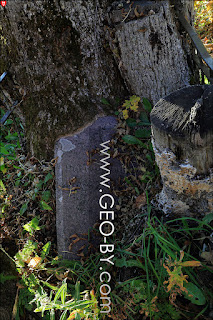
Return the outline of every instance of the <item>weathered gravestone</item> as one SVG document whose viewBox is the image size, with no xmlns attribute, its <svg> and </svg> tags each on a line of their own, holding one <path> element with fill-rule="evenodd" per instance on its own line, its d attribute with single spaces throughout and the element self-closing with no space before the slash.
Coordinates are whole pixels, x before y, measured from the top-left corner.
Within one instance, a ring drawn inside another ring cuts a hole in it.
<svg viewBox="0 0 213 320">
<path fill-rule="evenodd" d="M 173 93 L 162 99 L 156 104 L 151 113 L 151 118 L 153 138 L 153 147 L 163 182 L 163 189 L 159 196 L 158 200 L 164 211 L 168 213 L 172 212 L 181 215 L 197 216 L 207 214 L 213 210 L 213 85 L 207 86 L 196 85 L 184 88 Z"/>
<path fill-rule="evenodd" d="M 64 137 L 58 140 L 55 147 L 55 156 L 57 157 L 56 172 L 56 180 L 57 234 L 58 251 L 65 259 L 74 259 L 78 258 L 77 254 L 79 249 L 84 242 L 80 241 L 73 246 L 70 253 L 69 248 L 71 241 L 70 237 L 75 234 L 79 236 L 87 232 L 96 222 L 100 222 L 99 217 L 100 207 L 99 202 L 100 196 L 104 193 L 112 192 L 100 184 L 105 181 L 109 186 L 108 178 L 113 179 L 117 178 L 121 172 L 121 168 L 118 160 L 106 159 L 106 162 L 102 162 L 110 150 L 110 145 L 109 141 L 112 137 L 117 123 L 115 118 L 111 116 L 105 116 L 99 118 L 89 125 L 73 135 Z M 110 171 L 110 174 L 107 173 L 107 167 Z M 110 166 L 107 164 L 109 161 L 112 165 Z"/>
</svg>

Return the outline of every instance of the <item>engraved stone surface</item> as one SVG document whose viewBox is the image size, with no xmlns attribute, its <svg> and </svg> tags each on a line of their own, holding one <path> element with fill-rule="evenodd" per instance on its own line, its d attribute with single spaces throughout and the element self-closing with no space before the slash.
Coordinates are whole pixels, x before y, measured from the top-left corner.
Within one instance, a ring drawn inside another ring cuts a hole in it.
<svg viewBox="0 0 213 320">
<path fill-rule="evenodd" d="M 55 156 L 57 157 L 56 172 L 56 201 L 57 215 L 56 219 L 57 227 L 57 240 L 59 253 L 66 259 L 77 259 L 77 251 L 82 245 L 81 240 L 73 247 L 70 253 L 69 246 L 71 242 L 70 237 L 75 234 L 80 235 L 87 232 L 95 223 L 99 221 L 99 213 L 100 209 L 99 205 L 100 191 L 101 187 L 100 183 L 101 177 L 105 172 L 101 167 L 100 159 L 104 157 L 100 153 L 100 149 L 104 149 L 99 145 L 111 139 L 117 123 L 116 118 L 111 116 L 105 116 L 99 118 L 89 125 L 71 136 L 67 136 L 60 139 L 56 142 L 55 149 Z M 121 172 L 121 166 L 117 159 L 109 159 L 110 165 L 110 175 L 107 177 L 114 181 Z"/>
</svg>

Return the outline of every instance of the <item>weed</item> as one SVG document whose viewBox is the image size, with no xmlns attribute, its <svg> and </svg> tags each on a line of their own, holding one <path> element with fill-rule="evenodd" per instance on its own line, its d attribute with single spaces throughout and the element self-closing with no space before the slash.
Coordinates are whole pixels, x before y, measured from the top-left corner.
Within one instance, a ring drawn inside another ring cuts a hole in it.
<svg viewBox="0 0 213 320">
<path fill-rule="evenodd" d="M 192 257 L 189 252 L 185 252 L 181 249 L 183 238 L 176 236 L 181 233 L 186 238 L 190 230 L 191 238 L 199 229 L 199 232 L 211 232 L 204 220 L 199 220 L 187 218 L 183 218 L 184 222 L 182 228 L 180 219 L 169 220 L 165 223 L 161 222 L 156 216 L 152 217 L 149 213 L 146 222 L 146 226 L 142 234 L 131 244 L 124 248 L 117 249 L 117 256 L 120 254 L 121 258 L 115 260 L 115 265 L 123 270 L 123 268 L 136 270 L 136 277 L 117 284 L 112 293 L 118 302 L 117 296 L 119 291 L 121 298 L 123 294 L 123 305 L 127 304 L 132 315 L 140 313 L 151 319 L 180 319 L 181 315 L 178 306 L 179 300 L 175 303 L 177 296 L 183 295 L 185 299 L 189 300 L 196 305 L 205 305 L 207 301 L 207 297 L 196 280 L 197 276 L 192 268 L 199 267 L 206 268 L 200 262 Z M 180 260 L 177 259 L 177 252 L 180 252 Z M 196 221 L 196 227 L 189 226 Z M 185 276 L 183 270 L 190 270 Z M 187 259 L 183 259 L 186 255 Z M 116 307 L 114 307 L 115 314 Z"/>
<path fill-rule="evenodd" d="M 184 251 L 180 250 L 180 259 L 179 261 L 175 260 L 173 262 L 171 258 L 169 255 L 169 259 L 163 265 L 167 272 L 169 276 L 168 280 L 164 281 L 164 284 L 168 284 L 167 291 L 168 292 L 170 292 L 170 301 L 173 305 L 176 298 L 177 294 L 181 294 L 183 293 L 188 294 L 188 291 L 185 286 L 184 282 L 188 283 L 187 279 L 189 275 L 183 275 L 182 271 L 182 267 L 197 267 L 202 265 L 199 261 L 188 261 L 182 262 L 184 255 Z"/>
</svg>

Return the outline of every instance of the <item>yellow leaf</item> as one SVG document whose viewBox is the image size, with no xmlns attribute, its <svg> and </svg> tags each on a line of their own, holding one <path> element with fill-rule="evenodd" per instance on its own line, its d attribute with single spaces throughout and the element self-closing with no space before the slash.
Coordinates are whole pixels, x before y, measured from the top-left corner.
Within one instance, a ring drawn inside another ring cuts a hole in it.
<svg viewBox="0 0 213 320">
<path fill-rule="evenodd" d="M 123 111 L 123 116 L 125 120 L 128 118 L 128 110 L 123 110 L 122 113 Z"/>
<path fill-rule="evenodd" d="M 207 5 L 207 9 L 208 11 L 212 11 L 213 9 L 213 1 L 209 1 L 209 3 Z"/>
<path fill-rule="evenodd" d="M 107 300 L 104 299 L 106 297 L 106 295 L 104 295 L 103 293 L 106 293 L 106 288 L 105 287 L 102 288 L 101 297 L 102 297 L 102 302 L 103 304 L 107 304 Z M 102 292 L 104 292 L 102 293 Z"/>
<path fill-rule="evenodd" d="M 70 314 L 68 319 L 66 320 L 71 320 L 75 319 L 75 315 L 80 311 L 78 310 L 74 310 L 76 311 L 71 312 L 71 314 Z"/>
<path fill-rule="evenodd" d="M 4 165 L 4 157 L 1 157 L 0 160 L 0 166 Z"/>
<path fill-rule="evenodd" d="M 42 259 L 41 258 L 37 256 L 37 257 L 32 258 L 28 264 L 28 267 L 33 268 L 33 269 L 37 268 L 39 264 L 40 264 Z"/>
<path fill-rule="evenodd" d="M 197 267 L 201 266 L 201 262 L 199 261 L 184 261 L 186 262 L 182 262 L 181 265 L 183 267 Z"/>
<path fill-rule="evenodd" d="M 138 105 L 135 104 L 130 107 L 131 109 L 132 110 L 136 112 L 138 111 Z"/>
<path fill-rule="evenodd" d="M 182 261 L 184 256 L 184 251 L 182 250 L 180 250 L 180 260 L 178 261 Z"/>
</svg>

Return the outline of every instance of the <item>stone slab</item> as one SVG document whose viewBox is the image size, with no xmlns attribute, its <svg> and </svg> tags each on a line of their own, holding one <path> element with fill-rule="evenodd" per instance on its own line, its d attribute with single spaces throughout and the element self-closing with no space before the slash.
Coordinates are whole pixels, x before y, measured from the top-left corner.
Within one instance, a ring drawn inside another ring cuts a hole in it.
<svg viewBox="0 0 213 320">
<path fill-rule="evenodd" d="M 99 118 L 76 134 L 60 138 L 56 143 L 55 148 L 55 155 L 58 159 L 55 167 L 56 179 L 56 213 L 57 235 L 57 241 L 59 254 L 66 259 L 78 259 L 77 255 L 77 251 L 82 245 L 82 243 L 76 244 L 70 253 L 68 249 L 70 244 L 70 236 L 77 234 L 87 233 L 90 228 L 92 228 L 95 223 L 99 221 L 99 213 L 100 209 L 99 205 L 100 191 L 100 176 L 105 173 L 100 167 L 100 157 L 105 157 L 98 152 L 91 156 L 90 165 L 88 156 L 92 150 L 103 149 L 100 144 L 111 139 L 116 127 L 117 122 L 115 117 L 111 116 L 105 116 Z M 122 170 L 119 160 L 111 159 L 110 174 L 110 180 L 117 179 Z M 77 187 L 76 193 L 70 193 L 71 187 Z M 74 180 L 74 176 L 77 181 L 70 186 L 70 182 Z"/>
</svg>

